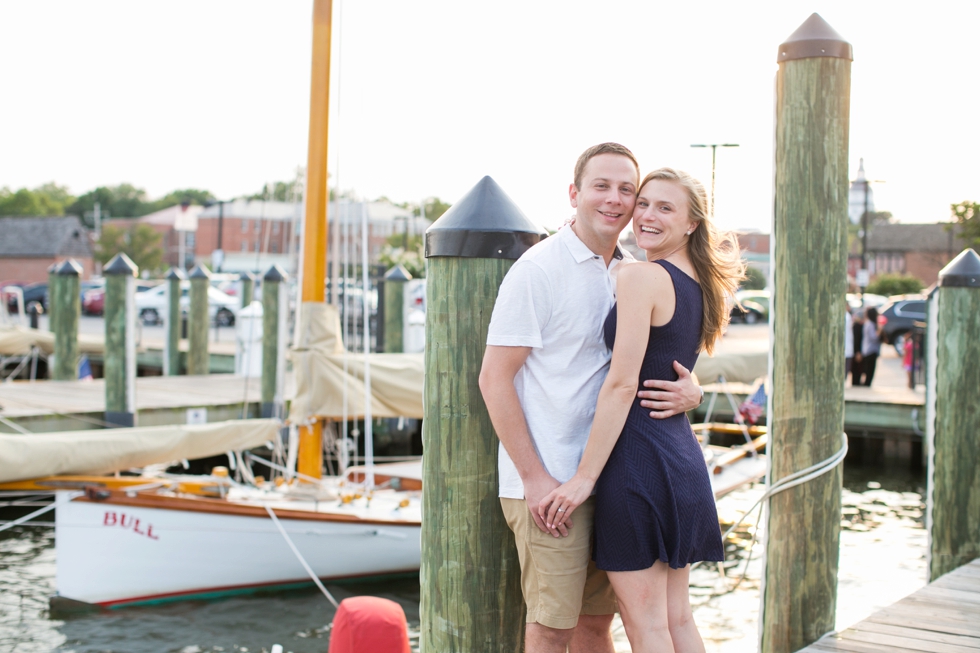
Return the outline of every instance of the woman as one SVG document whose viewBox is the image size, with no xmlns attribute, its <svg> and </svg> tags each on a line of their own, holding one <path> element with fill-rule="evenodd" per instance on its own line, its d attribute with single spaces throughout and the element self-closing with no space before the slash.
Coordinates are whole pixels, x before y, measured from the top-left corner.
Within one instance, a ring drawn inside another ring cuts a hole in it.
<svg viewBox="0 0 980 653">
<path fill-rule="evenodd" d="M 730 315 L 728 301 L 745 275 L 736 244 L 723 245 L 708 218 L 704 186 L 685 173 L 663 168 L 647 175 L 641 184 L 633 216 L 633 231 L 649 262 L 622 267 L 617 280 L 617 305 L 606 320 L 606 344 L 615 343 L 609 373 L 602 387 L 588 443 L 576 475 L 543 499 L 538 510 L 548 527 L 559 527 L 596 489 L 595 558 L 598 567 L 608 572 L 633 651 L 704 651 L 704 647 L 692 617 L 688 593 L 690 563 L 700 560 L 723 561 L 723 551 L 714 499 L 701 450 L 685 414 L 653 421 L 635 398 L 640 377 L 675 380 L 674 360 L 692 370 L 700 351 L 711 352 Z"/>
<path fill-rule="evenodd" d="M 858 386 L 862 385 L 863 367 L 863 359 L 862 355 L 864 318 L 862 313 L 857 309 L 853 317 L 852 332 L 854 347 L 854 358 L 852 363 L 851 372 L 852 386 Z"/>
<path fill-rule="evenodd" d="M 861 350 L 862 356 L 862 365 L 864 377 L 863 385 L 870 386 L 874 377 L 876 366 L 876 362 L 880 352 L 882 331 L 882 327 L 877 324 L 878 312 L 875 307 L 868 307 L 865 312 L 865 319 L 863 327 Z"/>
</svg>

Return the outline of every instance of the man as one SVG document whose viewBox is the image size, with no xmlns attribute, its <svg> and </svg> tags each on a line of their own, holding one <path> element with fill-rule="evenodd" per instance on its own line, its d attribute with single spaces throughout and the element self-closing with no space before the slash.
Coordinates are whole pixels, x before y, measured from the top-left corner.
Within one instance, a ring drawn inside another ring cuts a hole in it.
<svg viewBox="0 0 980 653">
<path fill-rule="evenodd" d="M 593 498 L 580 506 L 566 528 L 549 529 L 538 516 L 538 502 L 575 473 L 587 441 L 598 394 L 609 367 L 610 354 L 603 340 L 602 325 L 615 300 L 615 280 L 612 274 L 627 256 L 617 245 L 619 235 L 632 217 L 640 171 L 634 155 L 622 145 L 607 142 L 588 149 L 578 159 L 569 193 L 576 221 L 525 253 L 504 278 L 493 313 L 479 385 L 501 445 L 499 454 L 500 502 L 509 526 L 514 532 L 522 570 L 522 588 L 527 605 L 526 650 L 530 653 L 586 652 L 613 653 L 610 626 L 617 602 L 604 572 L 597 570 L 591 560 Z M 644 405 L 655 409 L 651 416 L 666 417 L 697 406 L 703 394 L 686 369 L 676 363 L 678 382 L 648 381 L 643 384 L 657 390 L 640 392 Z"/>
</svg>

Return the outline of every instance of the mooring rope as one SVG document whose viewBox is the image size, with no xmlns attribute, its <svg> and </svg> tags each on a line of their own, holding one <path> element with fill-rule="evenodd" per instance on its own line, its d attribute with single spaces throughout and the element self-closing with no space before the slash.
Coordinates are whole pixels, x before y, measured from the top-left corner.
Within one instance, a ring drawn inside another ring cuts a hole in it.
<svg viewBox="0 0 980 653">
<path fill-rule="evenodd" d="M 52 502 L 51 504 L 29 514 L 12 521 L 10 521 L 0 526 L 0 532 L 4 531 L 8 529 L 22 524 L 36 517 L 53 510 L 56 506 L 56 502 Z M 68 500 L 84 495 L 84 492 L 73 492 L 68 494 Z"/>
<path fill-rule="evenodd" d="M 325 587 L 297 548 L 279 521 L 271 507 L 265 506 L 266 511 L 307 573 L 319 589 L 335 608 L 339 608 L 339 604 L 329 591 Z"/>
</svg>

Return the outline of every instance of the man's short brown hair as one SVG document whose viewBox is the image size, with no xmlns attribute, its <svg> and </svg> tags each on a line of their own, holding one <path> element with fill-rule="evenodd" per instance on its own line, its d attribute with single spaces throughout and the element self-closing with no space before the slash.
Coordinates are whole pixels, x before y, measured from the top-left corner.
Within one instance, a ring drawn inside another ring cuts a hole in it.
<svg viewBox="0 0 980 653">
<path fill-rule="evenodd" d="M 581 183 L 584 170 L 589 160 L 594 157 L 599 155 L 608 153 L 620 155 L 626 157 L 633 163 L 637 170 L 637 180 L 640 176 L 638 163 L 632 152 L 627 148 L 619 143 L 607 142 L 590 147 L 581 154 L 576 163 L 574 170 L 574 183 L 576 188 L 581 190 Z"/>
</svg>

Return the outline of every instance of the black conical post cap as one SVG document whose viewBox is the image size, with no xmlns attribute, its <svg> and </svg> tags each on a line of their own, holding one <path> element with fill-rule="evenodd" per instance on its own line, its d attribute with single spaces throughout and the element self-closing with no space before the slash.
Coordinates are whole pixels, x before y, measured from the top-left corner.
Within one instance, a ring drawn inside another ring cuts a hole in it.
<svg viewBox="0 0 980 653">
<path fill-rule="evenodd" d="M 136 276 L 138 273 L 138 266 L 124 253 L 117 253 L 109 262 L 103 270 L 103 274 L 116 275 L 125 275 Z"/>
<path fill-rule="evenodd" d="M 171 267 L 164 279 L 169 281 L 178 280 L 185 280 L 187 277 L 186 273 L 182 270 L 176 267 Z"/>
<path fill-rule="evenodd" d="M 56 275 L 63 276 L 81 276 L 83 270 L 79 263 L 73 259 L 70 258 L 60 263 L 55 264 L 51 272 Z"/>
<path fill-rule="evenodd" d="M 844 40 L 818 13 L 814 13 L 780 45 L 777 59 L 779 63 L 791 60 L 821 57 L 840 58 L 853 61 L 853 52 L 851 44 Z"/>
<path fill-rule="evenodd" d="M 387 271 L 384 275 L 384 281 L 405 282 L 410 280 L 413 278 L 410 272 L 402 265 L 398 264 Z"/>
<path fill-rule="evenodd" d="M 269 282 L 282 282 L 286 280 L 288 276 L 278 264 L 273 264 L 263 276 L 263 280 Z"/>
<path fill-rule="evenodd" d="M 425 231 L 425 257 L 498 258 L 515 260 L 546 236 L 546 232 L 529 220 L 513 201 L 491 177 L 485 176 L 462 198 Z"/>
<path fill-rule="evenodd" d="M 195 265 L 194 268 L 188 276 L 189 278 L 194 279 L 211 279 L 211 274 L 207 268 L 202 265 Z"/>
<path fill-rule="evenodd" d="M 971 248 L 967 248 L 956 257 L 939 272 L 939 287 L 980 287 L 980 256 Z"/>
<path fill-rule="evenodd" d="M 248 271 L 244 271 L 240 273 L 239 279 L 242 281 L 250 281 L 248 280 L 255 281 L 255 276 L 252 272 Z"/>
</svg>

